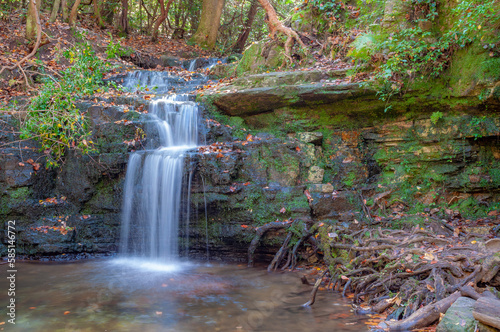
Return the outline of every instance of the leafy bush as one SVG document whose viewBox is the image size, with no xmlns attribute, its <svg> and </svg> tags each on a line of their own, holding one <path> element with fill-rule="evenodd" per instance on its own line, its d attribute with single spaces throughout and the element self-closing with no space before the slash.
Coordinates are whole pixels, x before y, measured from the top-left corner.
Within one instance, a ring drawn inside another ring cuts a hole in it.
<svg viewBox="0 0 500 332">
<path fill-rule="evenodd" d="M 119 58 L 122 56 L 127 56 L 131 54 L 131 51 L 126 49 L 122 47 L 119 41 L 115 42 L 111 33 L 109 33 L 110 39 L 110 41 L 106 48 L 106 52 L 107 56 L 108 59 Z"/>
<path fill-rule="evenodd" d="M 370 62 L 372 54 L 378 54 L 377 60 L 383 59 L 381 65 L 376 67 L 376 77 L 380 99 L 387 101 L 395 94 L 401 92 L 403 87 L 416 79 L 437 78 L 448 66 L 454 51 L 464 48 L 474 42 L 480 41 L 488 47 L 495 46 L 499 36 L 493 36 L 485 31 L 484 27 L 498 24 L 499 17 L 495 11 L 495 0 L 486 1 L 470 0 L 459 1 L 451 10 L 451 14 L 446 19 L 450 25 L 443 31 L 437 31 L 430 23 L 437 23 L 438 11 L 445 4 L 445 0 L 411 0 L 411 10 L 406 14 L 407 25 L 396 29 L 382 41 L 372 44 L 374 40 L 369 40 L 370 34 L 364 34 L 357 38 L 349 55 L 359 60 Z"/>
<path fill-rule="evenodd" d="M 80 98 L 91 95 L 103 88 L 103 73 L 109 69 L 107 65 L 97 57 L 89 44 L 85 42 L 65 51 L 64 56 L 68 59 L 72 66 L 62 72 L 61 78 L 57 80 L 50 76 L 44 80 L 44 86 L 40 88 L 39 95 L 32 99 L 28 106 L 26 118 L 21 122 L 21 139 L 34 139 L 38 141 L 47 157 L 47 167 L 55 167 L 59 165 L 67 149 L 76 149 L 85 154 L 96 150 L 90 138 L 91 134 L 89 130 L 88 123 L 81 111 L 75 106 L 75 102 Z"/>
</svg>

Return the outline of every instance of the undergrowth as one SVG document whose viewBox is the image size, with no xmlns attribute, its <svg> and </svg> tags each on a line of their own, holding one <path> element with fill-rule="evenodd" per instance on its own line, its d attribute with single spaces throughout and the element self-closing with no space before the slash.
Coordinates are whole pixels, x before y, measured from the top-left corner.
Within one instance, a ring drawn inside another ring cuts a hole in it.
<svg viewBox="0 0 500 332">
<path fill-rule="evenodd" d="M 85 154 L 96 151 L 94 144 L 90 138 L 91 134 L 88 121 L 75 104 L 78 100 L 107 88 L 103 82 L 103 74 L 111 68 L 105 62 L 98 58 L 88 42 L 82 42 L 67 50 L 62 54 L 73 65 L 62 72 L 59 78 L 47 75 L 43 79 L 43 86 L 39 88 L 39 94 L 31 100 L 27 108 L 26 116 L 21 122 L 21 139 L 34 139 L 40 143 L 40 147 L 46 156 L 46 167 L 55 167 L 59 166 L 66 151 L 70 149 L 78 150 Z"/>
</svg>

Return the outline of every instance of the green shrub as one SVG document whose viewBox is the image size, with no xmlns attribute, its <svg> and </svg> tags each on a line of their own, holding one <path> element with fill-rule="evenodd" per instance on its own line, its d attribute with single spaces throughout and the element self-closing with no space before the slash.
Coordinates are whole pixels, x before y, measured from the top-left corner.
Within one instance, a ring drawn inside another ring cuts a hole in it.
<svg viewBox="0 0 500 332">
<path fill-rule="evenodd" d="M 96 56 L 89 43 L 79 43 L 74 47 L 64 52 L 64 56 L 68 59 L 72 66 L 62 72 L 59 81 L 52 77 L 44 79 L 44 83 L 36 97 L 32 99 L 27 108 L 27 116 L 21 123 L 21 139 L 35 139 L 40 143 L 41 151 L 45 152 L 47 159 L 46 167 L 55 167 L 59 165 L 65 153 L 69 149 L 78 150 L 85 154 L 96 150 L 90 138 L 91 134 L 87 121 L 82 113 L 75 105 L 76 101 L 80 98 L 93 94 L 107 88 L 103 86 L 103 73 L 110 68 Z"/>
</svg>

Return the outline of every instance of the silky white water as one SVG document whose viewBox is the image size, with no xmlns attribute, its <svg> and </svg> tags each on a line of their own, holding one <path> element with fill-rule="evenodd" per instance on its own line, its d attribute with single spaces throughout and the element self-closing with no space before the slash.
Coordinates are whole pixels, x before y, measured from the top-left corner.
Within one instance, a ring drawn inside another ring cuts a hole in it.
<svg viewBox="0 0 500 332">
<path fill-rule="evenodd" d="M 189 96 L 183 95 L 173 95 L 152 102 L 149 106 L 146 130 L 148 138 L 153 136 L 147 150 L 132 153 L 129 159 L 125 182 L 120 249 L 121 256 L 132 257 L 162 263 L 174 263 L 178 257 L 178 237 L 182 203 L 184 160 L 187 151 L 195 148 L 198 144 L 198 137 L 199 109 L 196 103 L 187 100 Z"/>
</svg>

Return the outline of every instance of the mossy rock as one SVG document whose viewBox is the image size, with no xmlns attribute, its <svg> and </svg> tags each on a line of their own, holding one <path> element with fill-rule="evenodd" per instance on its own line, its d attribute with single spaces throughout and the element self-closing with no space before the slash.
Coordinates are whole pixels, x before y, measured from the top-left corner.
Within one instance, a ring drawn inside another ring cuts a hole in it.
<svg viewBox="0 0 500 332">
<path fill-rule="evenodd" d="M 241 59 L 238 63 L 236 70 L 237 75 L 240 76 L 251 74 L 262 73 L 270 70 L 274 70 L 282 65 L 285 61 L 284 48 L 276 44 L 270 44 L 262 42 L 254 43 L 245 50 Z"/>
</svg>

